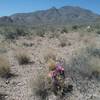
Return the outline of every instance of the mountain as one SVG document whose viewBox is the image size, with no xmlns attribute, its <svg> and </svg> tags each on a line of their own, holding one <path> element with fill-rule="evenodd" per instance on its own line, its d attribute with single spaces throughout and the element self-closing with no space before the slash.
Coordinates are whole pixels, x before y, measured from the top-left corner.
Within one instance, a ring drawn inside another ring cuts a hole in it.
<svg viewBox="0 0 100 100">
<path fill-rule="evenodd" d="M 5 16 L 0 18 L 0 24 L 4 24 L 5 25 L 10 24 L 19 25 L 32 26 L 36 25 L 34 26 L 41 25 L 63 25 L 73 23 L 85 23 L 94 22 L 98 19 L 100 18 L 100 15 L 96 14 L 89 10 L 78 7 L 67 6 L 63 6 L 65 7 L 62 7 L 58 9 L 54 7 L 51 8 L 47 10 L 43 10 L 29 13 L 20 13 L 14 14 L 10 16 Z"/>
</svg>

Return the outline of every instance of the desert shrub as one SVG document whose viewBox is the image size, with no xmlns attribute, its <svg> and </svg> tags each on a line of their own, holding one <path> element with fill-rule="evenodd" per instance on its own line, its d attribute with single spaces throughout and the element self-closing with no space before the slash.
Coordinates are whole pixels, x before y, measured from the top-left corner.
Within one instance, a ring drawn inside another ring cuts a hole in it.
<svg viewBox="0 0 100 100">
<path fill-rule="evenodd" d="M 61 31 L 61 33 L 68 33 L 68 32 L 67 28 L 64 27 Z"/>
<path fill-rule="evenodd" d="M 69 64 L 65 66 L 67 66 L 67 70 L 66 68 L 67 71 L 70 70 L 69 72 L 72 72 L 73 73 L 73 77 L 77 78 L 75 77 L 78 76 L 74 74 L 78 74 L 82 76 L 83 77 L 88 77 L 95 76 L 96 78 L 99 77 L 100 79 L 100 62 L 99 64 L 100 57 L 97 55 L 99 54 L 97 48 L 91 47 L 93 48 L 90 47 L 89 47 L 85 48 L 85 49 L 80 51 L 80 53 L 72 57 Z"/>
<path fill-rule="evenodd" d="M 7 96 L 7 94 L 1 93 L 0 94 L 0 100 L 6 100 L 5 96 Z"/>
<path fill-rule="evenodd" d="M 23 45 L 27 47 L 31 47 L 35 44 L 33 43 L 28 43 L 24 42 Z"/>
<path fill-rule="evenodd" d="M 65 47 L 66 45 L 66 37 L 63 35 L 59 37 L 60 43 L 61 48 L 62 47 Z"/>
<path fill-rule="evenodd" d="M 7 51 L 8 50 L 4 48 L 0 48 L 0 53 L 6 53 Z"/>
<path fill-rule="evenodd" d="M 91 47 L 87 48 L 87 52 L 93 56 L 96 56 L 100 58 L 100 48 L 96 48 Z"/>
<path fill-rule="evenodd" d="M 73 25 L 72 28 L 73 30 L 77 30 L 78 29 L 78 25 Z"/>
<path fill-rule="evenodd" d="M 91 32 L 95 30 L 91 27 L 92 28 L 87 29 L 87 32 Z"/>
<path fill-rule="evenodd" d="M 38 70 L 36 76 L 37 77 L 33 77 L 35 78 L 31 80 L 31 88 L 34 95 L 39 97 L 40 99 L 41 100 L 47 100 L 48 95 L 49 91 L 49 88 L 47 83 L 47 79 L 45 73 L 47 73 L 42 70 Z"/>
<path fill-rule="evenodd" d="M 63 34 L 59 37 L 60 45 L 61 47 L 65 47 L 65 46 L 70 44 L 65 34 Z"/>
<path fill-rule="evenodd" d="M 46 62 L 50 59 L 56 60 L 56 58 L 54 54 L 49 54 L 48 52 L 48 54 L 44 56 L 44 59 Z"/>
<path fill-rule="evenodd" d="M 43 54 L 44 58 L 45 62 L 46 62 L 50 59 L 56 60 L 56 54 L 57 56 L 56 51 L 56 50 L 52 48 L 48 48 L 42 52 L 44 52 L 44 56 Z"/>
<path fill-rule="evenodd" d="M 88 71 L 88 60 L 87 62 L 88 56 L 80 54 L 81 55 L 78 55 L 74 57 L 72 57 L 72 58 L 69 65 L 71 69 L 69 70 L 72 70 L 75 74 L 78 73 L 76 74 L 81 74 L 82 76 L 86 75 L 85 76 L 88 74 L 89 76 L 90 73 Z"/>
<path fill-rule="evenodd" d="M 20 65 L 29 64 L 30 62 L 30 57 L 25 53 L 18 53 L 16 56 L 17 59 Z"/>
<path fill-rule="evenodd" d="M 5 34 L 5 39 L 9 39 L 12 40 L 17 38 L 17 34 L 12 32 L 8 33 Z"/>
<path fill-rule="evenodd" d="M 95 30 L 95 27 L 90 25 L 88 26 L 87 26 L 86 30 L 88 31 L 86 32 L 91 32 Z"/>
<path fill-rule="evenodd" d="M 95 33 L 100 34 L 100 30 L 99 30 Z"/>
<path fill-rule="evenodd" d="M 43 30 L 38 30 L 36 33 L 37 36 L 44 37 L 45 33 L 45 31 Z"/>
<path fill-rule="evenodd" d="M 7 45 L 3 42 L 1 42 L 0 45 L 0 54 L 7 53 L 8 49 L 7 50 Z"/>
<path fill-rule="evenodd" d="M 8 30 L 10 31 L 5 32 L 4 37 L 5 35 L 5 39 L 10 39 L 11 40 L 16 39 L 20 36 L 25 36 L 29 33 L 27 33 L 22 29 L 17 29 L 19 28 L 16 29 L 12 31 Z"/>
<path fill-rule="evenodd" d="M 10 64 L 8 60 L 4 57 L 0 57 L 0 76 L 3 77 L 8 77 L 8 76 L 10 73 Z"/>
<path fill-rule="evenodd" d="M 89 61 L 89 63 L 91 66 L 92 71 L 91 76 L 92 78 L 92 76 L 98 79 L 100 78 L 100 58 L 96 57 L 91 57 Z"/>
<path fill-rule="evenodd" d="M 50 38 L 58 38 L 61 33 L 55 30 L 55 32 L 48 32 L 44 35 Z"/>
<path fill-rule="evenodd" d="M 17 36 L 25 36 L 29 33 L 26 32 L 22 29 L 16 29 Z"/>
<path fill-rule="evenodd" d="M 61 47 L 65 47 L 66 45 L 65 41 L 61 41 L 61 45 L 60 43 Z"/>
</svg>

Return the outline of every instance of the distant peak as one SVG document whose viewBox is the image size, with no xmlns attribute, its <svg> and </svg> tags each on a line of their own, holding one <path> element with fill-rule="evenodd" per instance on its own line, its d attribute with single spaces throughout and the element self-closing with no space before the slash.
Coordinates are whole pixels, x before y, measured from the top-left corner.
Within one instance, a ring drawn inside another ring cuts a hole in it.
<svg viewBox="0 0 100 100">
<path fill-rule="evenodd" d="M 57 10 L 57 8 L 56 7 L 52 7 L 52 8 L 49 9 L 51 10 Z"/>
</svg>

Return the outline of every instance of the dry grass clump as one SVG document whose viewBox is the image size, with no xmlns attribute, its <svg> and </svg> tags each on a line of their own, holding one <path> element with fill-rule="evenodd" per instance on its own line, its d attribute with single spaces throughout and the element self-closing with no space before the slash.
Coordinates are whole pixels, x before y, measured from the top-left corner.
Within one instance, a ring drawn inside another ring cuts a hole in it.
<svg viewBox="0 0 100 100">
<path fill-rule="evenodd" d="M 63 40 L 59 41 L 61 42 L 60 46 L 61 44 L 61 47 L 65 47 L 66 46 L 66 42 Z"/>
<path fill-rule="evenodd" d="M 30 63 L 30 59 L 29 55 L 24 52 L 18 52 L 16 55 L 16 57 L 20 65 L 25 65 Z"/>
<path fill-rule="evenodd" d="M 30 81 L 32 81 L 31 84 L 31 88 L 33 92 L 34 95 L 38 97 L 42 100 L 46 100 L 48 96 L 49 91 L 49 87 L 47 83 L 48 82 L 46 76 L 47 76 L 45 71 L 41 70 L 38 70 L 36 76 Z"/>
<path fill-rule="evenodd" d="M 0 55 L 0 76 L 3 77 L 7 77 L 9 75 L 10 71 L 10 64 L 8 60 L 9 59 L 4 58 L 6 57 L 1 57 Z"/>
<path fill-rule="evenodd" d="M 44 50 L 44 59 L 46 63 L 49 59 L 57 60 L 56 59 L 56 57 L 57 53 L 55 49 L 51 48 L 46 48 L 48 49 Z"/>
<path fill-rule="evenodd" d="M 61 47 L 65 47 L 67 45 L 71 45 L 71 44 L 68 40 L 66 36 L 66 34 L 62 34 L 59 38 L 60 44 Z"/>
<path fill-rule="evenodd" d="M 93 76 L 100 79 L 100 48 L 88 48 L 88 54 L 89 52 L 91 56 L 89 60 L 89 63 L 92 69 L 92 76 Z"/>
<path fill-rule="evenodd" d="M 66 46 L 66 42 L 67 40 L 65 35 L 61 35 L 59 38 L 60 44 L 61 47 L 65 47 Z"/>
<path fill-rule="evenodd" d="M 31 47 L 35 44 L 33 43 L 27 43 L 25 42 L 22 44 L 26 47 Z"/>
</svg>

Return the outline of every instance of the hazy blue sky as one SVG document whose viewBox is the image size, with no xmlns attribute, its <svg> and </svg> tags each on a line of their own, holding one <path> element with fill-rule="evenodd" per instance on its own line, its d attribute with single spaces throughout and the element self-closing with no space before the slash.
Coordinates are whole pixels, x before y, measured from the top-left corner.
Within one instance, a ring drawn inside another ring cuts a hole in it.
<svg viewBox="0 0 100 100">
<path fill-rule="evenodd" d="M 57 7 L 58 8 L 66 5 L 79 6 L 83 8 L 86 8 L 91 10 L 95 12 L 100 14 L 100 0 L 0 0 L 0 16 L 5 16 L 10 15 L 15 13 L 26 12 L 30 12 L 43 9 L 47 9 L 53 6 Z"/>
</svg>

